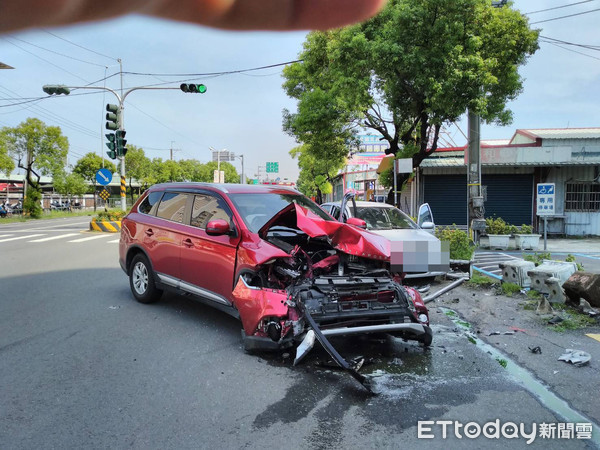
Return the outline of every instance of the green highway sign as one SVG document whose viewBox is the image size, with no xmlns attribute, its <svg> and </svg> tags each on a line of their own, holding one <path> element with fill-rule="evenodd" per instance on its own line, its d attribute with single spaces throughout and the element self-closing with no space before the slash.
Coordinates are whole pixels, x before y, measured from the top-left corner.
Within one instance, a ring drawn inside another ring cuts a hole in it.
<svg viewBox="0 0 600 450">
<path fill-rule="evenodd" d="M 279 171 L 279 163 L 277 162 L 267 162 L 266 165 L 266 172 L 269 173 L 278 173 Z"/>
</svg>

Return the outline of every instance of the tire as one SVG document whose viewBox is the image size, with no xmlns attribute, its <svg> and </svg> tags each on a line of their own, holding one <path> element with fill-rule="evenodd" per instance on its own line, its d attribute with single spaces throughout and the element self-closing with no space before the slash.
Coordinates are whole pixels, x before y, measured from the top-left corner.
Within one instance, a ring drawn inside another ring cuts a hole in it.
<svg viewBox="0 0 600 450">
<path fill-rule="evenodd" d="M 137 301 L 144 304 L 148 304 L 156 302 L 159 300 L 162 294 L 162 290 L 156 288 L 153 272 L 146 256 L 142 254 L 137 254 L 132 261 L 129 275 L 130 283 L 130 287 L 133 295 Z"/>
<path fill-rule="evenodd" d="M 433 338 L 433 334 L 431 328 L 428 326 L 424 326 L 425 331 L 425 335 L 421 337 L 421 342 L 423 343 L 424 347 L 429 347 L 432 343 Z"/>
</svg>

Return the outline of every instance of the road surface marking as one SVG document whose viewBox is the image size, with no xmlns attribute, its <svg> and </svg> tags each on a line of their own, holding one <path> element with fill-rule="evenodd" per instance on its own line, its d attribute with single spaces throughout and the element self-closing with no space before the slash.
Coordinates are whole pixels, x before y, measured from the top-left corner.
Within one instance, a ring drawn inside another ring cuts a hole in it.
<svg viewBox="0 0 600 450">
<path fill-rule="evenodd" d="M 76 243 L 88 241 L 107 237 L 107 236 L 102 234 L 100 235 L 96 235 L 89 237 L 82 238 L 69 241 L 68 242 L 72 243 Z"/>
<path fill-rule="evenodd" d="M 1 238 L 9 236 L 14 236 L 10 234 L 3 234 L 5 235 L 0 235 L 0 239 Z"/>
<path fill-rule="evenodd" d="M 119 243 L 120 240 L 119 239 L 115 239 L 115 240 L 108 241 L 108 243 Z"/>
<path fill-rule="evenodd" d="M 4 239 L 0 239 L 0 242 L 5 242 L 17 240 L 32 238 L 40 236 L 43 236 L 43 234 L 33 234 L 35 235 L 31 235 L 15 237 Z"/>
<path fill-rule="evenodd" d="M 78 235 L 81 233 L 69 233 L 67 234 L 61 235 L 44 238 L 33 240 L 27 242 L 35 242 L 33 243 L 44 242 L 59 239 L 65 238 Z"/>
</svg>

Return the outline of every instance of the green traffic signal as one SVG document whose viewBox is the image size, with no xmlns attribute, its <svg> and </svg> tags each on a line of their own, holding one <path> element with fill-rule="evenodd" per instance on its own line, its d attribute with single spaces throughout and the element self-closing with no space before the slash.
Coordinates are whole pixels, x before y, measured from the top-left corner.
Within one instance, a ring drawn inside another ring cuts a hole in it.
<svg viewBox="0 0 600 450">
<path fill-rule="evenodd" d="M 49 95 L 53 95 L 54 94 L 59 95 L 63 94 L 65 95 L 69 95 L 70 93 L 70 89 L 63 85 L 44 85 L 43 87 L 43 91 Z"/>
<path fill-rule="evenodd" d="M 106 145 L 110 150 L 114 152 L 116 149 L 116 138 L 114 133 L 110 133 L 105 135 L 109 141 L 109 142 L 106 143 Z"/>
<path fill-rule="evenodd" d="M 116 133 L 116 143 L 117 155 L 121 156 L 125 156 L 127 152 L 127 148 L 125 147 L 127 142 L 125 138 L 126 134 L 126 130 L 117 130 Z"/>
<path fill-rule="evenodd" d="M 206 86 L 202 84 L 185 84 L 185 83 L 180 85 L 180 88 L 183 92 L 188 93 L 205 93 L 207 90 Z"/>
<path fill-rule="evenodd" d="M 107 114 L 106 115 L 106 129 L 111 130 L 118 130 L 119 126 L 120 113 L 118 105 L 111 104 L 107 104 L 106 107 Z"/>
</svg>

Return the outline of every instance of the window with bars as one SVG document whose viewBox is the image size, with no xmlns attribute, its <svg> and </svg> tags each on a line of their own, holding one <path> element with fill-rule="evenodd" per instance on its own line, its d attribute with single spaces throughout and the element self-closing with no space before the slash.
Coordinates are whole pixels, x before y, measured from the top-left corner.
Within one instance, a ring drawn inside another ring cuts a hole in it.
<svg viewBox="0 0 600 450">
<path fill-rule="evenodd" d="M 591 212 L 600 211 L 600 183 L 584 182 L 572 182 L 566 184 L 565 211 L 576 212 Z"/>
</svg>

